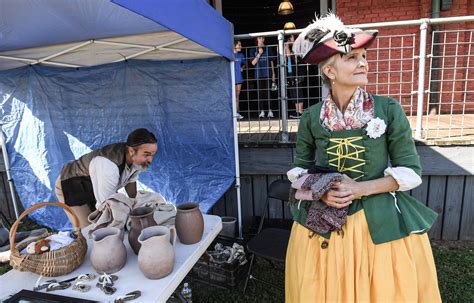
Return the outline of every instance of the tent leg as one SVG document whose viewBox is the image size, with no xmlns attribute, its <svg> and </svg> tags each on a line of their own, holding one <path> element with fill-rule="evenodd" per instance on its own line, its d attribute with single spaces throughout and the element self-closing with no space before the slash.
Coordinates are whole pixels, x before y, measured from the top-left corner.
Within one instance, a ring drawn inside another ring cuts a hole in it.
<svg viewBox="0 0 474 303">
<path fill-rule="evenodd" d="M 236 181 L 235 182 L 235 187 L 237 195 L 238 224 L 239 234 L 238 238 L 243 240 L 242 225 L 242 216 L 241 203 L 240 180 L 240 173 L 239 150 L 238 140 L 237 125 L 237 114 L 236 99 L 235 82 L 235 78 L 234 63 L 233 60 L 230 64 L 231 68 L 232 90 L 232 107 L 233 119 L 234 141 L 235 168 Z"/>
<path fill-rule="evenodd" d="M 14 187 L 13 180 L 11 176 L 10 169 L 8 154 L 4 137 L 3 130 L 0 130 L 0 140 L 1 148 L 4 160 L 7 177 L 9 185 L 10 192 L 15 214 L 17 220 L 19 216 L 16 198 Z"/>
</svg>

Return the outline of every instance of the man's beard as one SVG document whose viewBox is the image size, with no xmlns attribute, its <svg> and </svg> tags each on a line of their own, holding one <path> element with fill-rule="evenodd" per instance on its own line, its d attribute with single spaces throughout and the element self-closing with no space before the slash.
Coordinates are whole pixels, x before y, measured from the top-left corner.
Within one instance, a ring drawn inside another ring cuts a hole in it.
<svg viewBox="0 0 474 303">
<path fill-rule="evenodd" d="M 146 165 L 141 165 L 134 163 L 132 165 L 133 170 L 136 170 L 142 172 L 146 171 L 148 167 L 148 165 L 144 166 Z"/>
<path fill-rule="evenodd" d="M 147 164 L 143 165 L 135 163 L 136 157 L 136 155 L 132 156 L 132 162 L 133 160 L 132 167 L 133 169 L 139 171 L 139 172 L 143 172 L 146 171 L 149 165 Z"/>
</svg>

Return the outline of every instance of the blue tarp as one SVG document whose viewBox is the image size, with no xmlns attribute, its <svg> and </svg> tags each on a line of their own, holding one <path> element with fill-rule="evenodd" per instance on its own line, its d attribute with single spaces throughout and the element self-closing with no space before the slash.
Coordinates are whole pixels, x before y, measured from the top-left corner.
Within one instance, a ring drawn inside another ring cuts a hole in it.
<svg viewBox="0 0 474 303">
<path fill-rule="evenodd" d="M 139 181 L 148 188 L 159 192 L 170 202 L 198 201 L 202 211 L 206 212 L 226 191 L 234 180 L 235 172 L 231 96 L 231 79 L 229 62 L 221 57 L 195 61 L 131 61 L 80 69 L 69 69 L 32 66 L 0 72 L 0 98 L 1 125 L 6 137 L 12 175 L 20 198 L 25 207 L 44 201 L 54 201 L 54 183 L 63 164 L 89 151 L 114 142 L 124 141 L 128 133 L 135 128 L 146 127 L 158 136 L 158 152 L 149 170 L 140 176 Z M 58 229 L 69 224 L 61 209 L 43 209 L 31 215 L 41 224 Z"/>
</svg>

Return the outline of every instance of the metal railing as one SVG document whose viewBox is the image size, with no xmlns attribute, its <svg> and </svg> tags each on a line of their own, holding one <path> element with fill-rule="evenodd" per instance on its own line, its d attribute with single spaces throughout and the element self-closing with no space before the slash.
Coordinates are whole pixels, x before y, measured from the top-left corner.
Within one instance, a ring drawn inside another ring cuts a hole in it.
<svg viewBox="0 0 474 303">
<path fill-rule="evenodd" d="M 389 34 L 378 37 L 376 41 L 367 51 L 369 67 L 369 84 L 365 87 L 369 92 L 397 99 L 403 107 L 412 126 L 414 138 L 421 141 L 442 140 L 470 143 L 474 142 L 474 49 L 472 45 L 474 38 L 474 16 L 457 17 L 401 21 L 351 25 L 360 28 L 389 28 L 389 32 L 395 32 L 402 26 L 420 27 L 404 34 Z M 295 142 L 299 115 L 295 110 L 296 103 L 303 103 L 305 109 L 318 102 L 327 95 L 328 91 L 322 84 L 317 67 L 292 61 L 292 69 L 298 71 L 288 78 L 288 64 L 285 54 L 285 45 L 288 35 L 299 34 L 301 30 L 280 31 L 235 35 L 236 40 L 242 41 L 244 58 L 243 81 L 240 95 L 239 110 L 243 117 L 238 124 L 239 140 L 245 142 Z M 251 62 L 255 55 L 256 47 L 255 37 L 267 37 L 268 60 L 274 62 L 277 90 L 273 92 L 271 75 L 263 80 L 257 79 L 256 68 Z M 268 110 L 263 102 L 268 102 L 273 115 L 268 116 Z M 441 24 L 450 24 L 450 29 L 439 29 Z M 297 78 L 296 82 L 291 78 Z"/>
</svg>

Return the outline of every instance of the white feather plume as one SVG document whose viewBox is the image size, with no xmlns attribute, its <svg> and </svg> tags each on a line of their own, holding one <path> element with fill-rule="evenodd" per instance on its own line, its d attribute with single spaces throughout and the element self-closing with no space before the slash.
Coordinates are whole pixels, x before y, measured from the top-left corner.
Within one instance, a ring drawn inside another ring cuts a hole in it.
<svg viewBox="0 0 474 303">
<path fill-rule="evenodd" d="M 344 29 L 346 28 L 340 18 L 333 13 L 328 13 L 328 14 L 324 16 L 319 18 L 317 16 L 313 23 L 312 23 L 305 28 L 301 34 L 301 36 L 306 37 L 309 31 L 313 30 L 314 29 L 318 29 L 322 31 L 326 31 L 328 30 L 333 33 L 337 30 L 339 31 Z"/>
<path fill-rule="evenodd" d="M 316 19 L 302 31 L 295 41 L 293 45 L 293 51 L 294 53 L 303 57 L 312 49 L 314 44 L 317 43 L 323 42 L 333 37 L 335 31 L 341 31 L 343 30 L 348 33 L 357 32 L 362 30 L 355 28 L 349 28 L 344 25 L 340 18 L 333 13 L 329 13 L 321 18 L 316 17 Z M 314 30 L 318 30 L 322 32 L 329 32 L 323 37 L 317 41 L 312 41 L 309 39 L 307 39 L 307 34 Z"/>
</svg>

